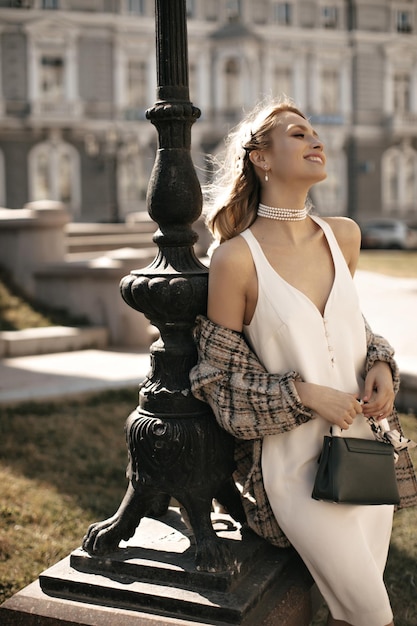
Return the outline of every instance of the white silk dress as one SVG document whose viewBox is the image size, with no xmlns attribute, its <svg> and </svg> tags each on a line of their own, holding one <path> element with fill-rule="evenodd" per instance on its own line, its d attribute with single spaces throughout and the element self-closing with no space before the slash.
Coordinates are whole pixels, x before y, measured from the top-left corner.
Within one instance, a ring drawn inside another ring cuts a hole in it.
<svg viewBox="0 0 417 626">
<path fill-rule="evenodd" d="M 393 618 L 383 578 L 392 527 L 393 505 L 358 506 L 320 502 L 312 499 L 311 494 L 324 434 L 329 434 L 329 423 L 319 416 L 289 432 L 265 437 L 262 448 L 262 472 L 267 495 L 278 523 L 309 569 L 334 618 L 345 621 L 354 626 L 386 626 Z M 304 381 L 335 388 L 353 394 L 362 394 L 364 381 L 361 376 L 366 356 L 366 335 L 357 294 L 350 272 L 330 226 L 319 217 L 310 216 L 323 230 L 332 254 L 335 273 L 334 282 L 322 315 L 309 298 L 282 278 L 271 266 L 250 229 L 241 233 L 251 250 L 258 278 L 258 299 L 255 312 L 250 324 L 244 327 L 244 335 L 268 372 L 282 374 L 290 370 L 298 371 Z M 359 414 L 348 431 L 349 436 L 373 438 L 364 417 Z"/>
</svg>

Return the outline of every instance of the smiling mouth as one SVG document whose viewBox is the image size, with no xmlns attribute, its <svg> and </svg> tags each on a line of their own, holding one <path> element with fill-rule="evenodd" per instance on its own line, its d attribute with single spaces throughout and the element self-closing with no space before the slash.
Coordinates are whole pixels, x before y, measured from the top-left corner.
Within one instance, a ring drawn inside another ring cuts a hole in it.
<svg viewBox="0 0 417 626">
<path fill-rule="evenodd" d="M 323 164 L 323 159 L 319 156 L 308 156 L 304 158 L 309 161 L 316 162 L 322 164 Z"/>
</svg>

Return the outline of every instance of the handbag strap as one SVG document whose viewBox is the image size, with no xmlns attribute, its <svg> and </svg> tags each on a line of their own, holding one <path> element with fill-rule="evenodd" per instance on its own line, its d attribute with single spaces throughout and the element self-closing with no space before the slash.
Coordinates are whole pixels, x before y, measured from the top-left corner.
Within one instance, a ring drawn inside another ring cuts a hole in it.
<svg viewBox="0 0 417 626">
<path fill-rule="evenodd" d="M 386 433 L 390 432 L 390 428 L 388 420 L 385 418 L 379 421 L 372 417 L 368 418 L 365 418 L 373 434 L 375 439 L 380 440 L 385 440 L 387 444 L 392 442 L 384 436 Z M 331 435 L 341 437 L 343 436 L 343 431 L 339 425 L 333 424 L 330 429 Z"/>
<path fill-rule="evenodd" d="M 385 418 L 381 420 L 376 420 L 374 417 L 365 418 L 376 440 L 381 441 L 394 447 L 394 457 L 397 462 L 400 450 L 411 449 L 417 446 L 416 442 L 409 439 L 396 430 L 391 430 L 388 420 Z M 330 429 L 331 436 L 343 437 L 343 431 L 338 425 L 333 424 Z"/>
</svg>

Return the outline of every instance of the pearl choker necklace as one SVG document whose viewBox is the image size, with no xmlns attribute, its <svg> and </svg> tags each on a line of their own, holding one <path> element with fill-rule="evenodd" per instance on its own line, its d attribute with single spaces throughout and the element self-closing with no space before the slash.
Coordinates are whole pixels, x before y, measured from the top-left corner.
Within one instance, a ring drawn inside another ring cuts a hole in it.
<svg viewBox="0 0 417 626">
<path fill-rule="evenodd" d="M 276 220 L 287 221 L 300 221 L 305 219 L 307 215 L 307 209 L 304 205 L 303 209 L 296 209 L 280 208 L 270 207 L 261 203 L 259 203 L 257 214 L 259 217 L 263 217 Z"/>
</svg>

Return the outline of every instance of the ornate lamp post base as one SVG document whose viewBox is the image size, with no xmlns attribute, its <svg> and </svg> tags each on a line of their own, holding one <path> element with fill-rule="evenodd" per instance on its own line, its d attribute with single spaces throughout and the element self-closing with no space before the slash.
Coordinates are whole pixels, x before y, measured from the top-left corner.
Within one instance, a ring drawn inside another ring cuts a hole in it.
<svg viewBox="0 0 417 626">
<path fill-rule="evenodd" d="M 248 535 L 242 540 L 239 530 L 228 515 L 212 514 L 213 525 L 222 541 L 232 542 L 241 565 L 240 571 L 217 573 L 198 572 L 195 568 L 193 550 L 190 546 L 189 533 L 177 509 L 171 509 L 160 520 L 144 518 L 133 538 L 121 546 L 117 551 L 102 557 L 88 555 L 84 550 L 76 550 L 68 557 L 41 574 L 39 580 L 9 599 L 0 609 L 0 623 L 5 626 L 128 626 L 308 626 L 314 612 L 314 597 L 311 593 L 311 579 L 294 551 L 275 549 L 254 535 Z"/>
</svg>

